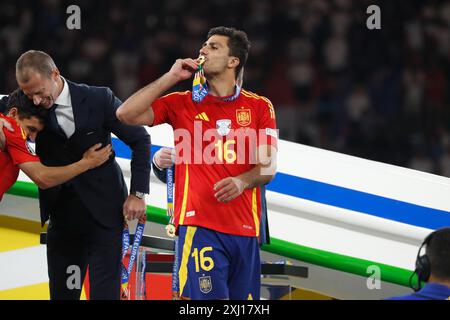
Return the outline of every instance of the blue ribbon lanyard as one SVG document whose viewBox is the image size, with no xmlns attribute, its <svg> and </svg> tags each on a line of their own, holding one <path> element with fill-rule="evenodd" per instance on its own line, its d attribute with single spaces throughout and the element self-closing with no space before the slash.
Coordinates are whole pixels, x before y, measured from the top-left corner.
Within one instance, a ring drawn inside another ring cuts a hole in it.
<svg viewBox="0 0 450 320">
<path fill-rule="evenodd" d="M 202 65 L 199 66 L 194 76 L 192 88 L 192 99 L 195 103 L 199 103 L 209 94 L 209 89 L 206 78 L 204 74 L 204 70 Z M 242 86 L 242 82 L 243 68 L 242 68 L 237 81 L 235 88 L 235 94 L 232 96 L 227 98 L 223 98 L 223 101 L 228 102 L 234 101 L 239 97 L 241 90 Z"/>
<path fill-rule="evenodd" d="M 173 166 L 166 169 L 166 181 L 167 203 L 167 216 L 169 216 L 169 222 L 166 228 L 167 235 L 170 237 L 175 237 L 175 232 L 176 230 L 174 220 L 174 194 L 173 196 L 174 190 L 174 166 Z"/>
<path fill-rule="evenodd" d="M 167 214 L 168 216 L 173 217 L 174 209 L 174 204 L 173 206 L 174 200 L 174 189 L 173 191 L 174 185 L 174 178 L 173 180 L 174 174 L 174 168 L 173 166 L 169 168 L 167 168 L 167 173 L 166 171 L 167 179 Z"/>
<path fill-rule="evenodd" d="M 128 300 L 130 299 L 128 287 L 130 274 L 131 274 L 138 251 L 142 238 L 145 226 L 146 220 L 146 214 L 141 218 L 140 218 L 136 227 L 133 244 L 131 250 L 128 266 L 127 269 L 122 262 L 122 269 L 121 290 L 122 288 L 121 299 L 124 300 Z M 122 261 L 127 253 L 130 245 L 129 238 L 129 228 L 127 223 L 125 221 L 125 224 L 122 236 L 123 243 L 122 246 Z"/>
<path fill-rule="evenodd" d="M 170 218 L 169 223 L 167 227 L 167 232 L 169 236 L 174 237 L 175 246 L 174 261 L 172 272 L 172 300 L 179 300 L 179 284 L 178 271 L 179 265 L 178 254 L 178 239 L 175 235 L 175 228 L 173 207 L 174 197 L 174 166 L 171 167 L 166 170 L 167 202 L 167 214 Z"/>
</svg>

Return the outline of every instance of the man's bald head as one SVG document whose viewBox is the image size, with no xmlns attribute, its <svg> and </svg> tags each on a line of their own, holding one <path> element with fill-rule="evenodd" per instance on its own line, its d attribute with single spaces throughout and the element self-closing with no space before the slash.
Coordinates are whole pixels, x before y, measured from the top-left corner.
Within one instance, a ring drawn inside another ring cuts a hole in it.
<svg viewBox="0 0 450 320">
<path fill-rule="evenodd" d="M 31 50 L 22 54 L 17 61 L 16 66 L 16 79 L 20 87 L 27 96 L 32 100 L 35 105 L 39 105 L 47 109 L 51 108 L 62 90 L 64 85 L 59 72 L 52 58 L 46 53 L 41 51 Z"/>
<path fill-rule="evenodd" d="M 35 72 L 46 78 L 50 78 L 53 72 L 57 69 L 56 65 L 51 57 L 46 53 L 42 51 L 33 50 L 29 50 L 21 55 L 17 61 L 16 66 L 16 78 L 18 82 L 25 83 L 29 81 L 31 72 Z"/>
</svg>

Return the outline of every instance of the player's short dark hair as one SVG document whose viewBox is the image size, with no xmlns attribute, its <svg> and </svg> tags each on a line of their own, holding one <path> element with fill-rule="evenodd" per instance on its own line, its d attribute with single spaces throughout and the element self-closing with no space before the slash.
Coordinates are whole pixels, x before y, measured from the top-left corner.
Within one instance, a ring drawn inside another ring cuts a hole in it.
<svg viewBox="0 0 450 320">
<path fill-rule="evenodd" d="M 51 57 L 46 53 L 42 51 L 34 50 L 29 50 L 21 55 L 18 59 L 16 63 L 16 77 L 18 81 L 25 83 L 29 81 L 29 72 L 34 71 L 49 79 L 53 71 L 57 68 L 55 63 Z"/>
<path fill-rule="evenodd" d="M 435 231 L 431 234 L 431 237 L 426 247 L 426 254 L 429 258 L 431 269 L 431 274 L 436 277 L 443 280 L 450 280 L 450 227 L 445 227 L 447 228 L 442 228 Z"/>
<path fill-rule="evenodd" d="M 228 42 L 228 46 L 230 49 L 230 55 L 239 58 L 240 62 L 236 70 L 236 77 L 244 66 L 247 60 L 251 44 L 248 39 L 247 34 L 243 31 L 230 27 L 219 26 L 214 28 L 210 29 L 208 33 L 207 38 L 209 38 L 214 35 L 226 36 L 229 38 Z"/>
<path fill-rule="evenodd" d="M 8 99 L 6 113 L 8 113 L 11 108 L 15 107 L 18 111 L 18 115 L 20 119 L 28 119 L 34 117 L 38 118 L 44 124 L 48 114 L 48 110 L 42 107 L 36 106 L 32 103 L 34 102 L 28 98 L 21 89 L 18 88 L 10 94 Z"/>
</svg>

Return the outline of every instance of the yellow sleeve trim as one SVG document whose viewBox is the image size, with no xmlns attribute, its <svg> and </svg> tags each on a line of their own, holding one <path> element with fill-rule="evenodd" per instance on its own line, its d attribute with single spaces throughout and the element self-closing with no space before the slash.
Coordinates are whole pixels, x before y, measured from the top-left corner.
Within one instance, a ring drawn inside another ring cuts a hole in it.
<svg viewBox="0 0 450 320">
<path fill-rule="evenodd" d="M 254 93 L 246 91 L 247 90 L 242 90 L 241 93 L 245 96 L 247 97 L 265 101 L 267 104 L 268 105 L 271 119 L 275 119 L 275 113 L 273 105 L 269 99 L 263 96 L 260 96 Z"/>
<path fill-rule="evenodd" d="M 163 98 L 174 95 L 185 95 L 189 94 L 189 91 L 186 91 L 182 92 L 174 92 L 167 94 L 161 97 Z"/>
</svg>

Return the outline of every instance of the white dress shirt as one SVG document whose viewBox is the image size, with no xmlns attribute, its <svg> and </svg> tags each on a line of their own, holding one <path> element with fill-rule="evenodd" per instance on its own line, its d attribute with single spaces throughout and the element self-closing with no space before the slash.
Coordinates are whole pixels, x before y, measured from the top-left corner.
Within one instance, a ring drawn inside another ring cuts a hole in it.
<svg viewBox="0 0 450 320">
<path fill-rule="evenodd" d="M 63 89 L 61 93 L 58 97 L 54 103 L 58 105 L 55 111 L 57 121 L 59 125 L 66 135 L 67 138 L 70 138 L 73 134 L 75 130 L 75 125 L 70 92 L 68 85 L 65 79 L 61 77 L 63 81 Z"/>
</svg>

